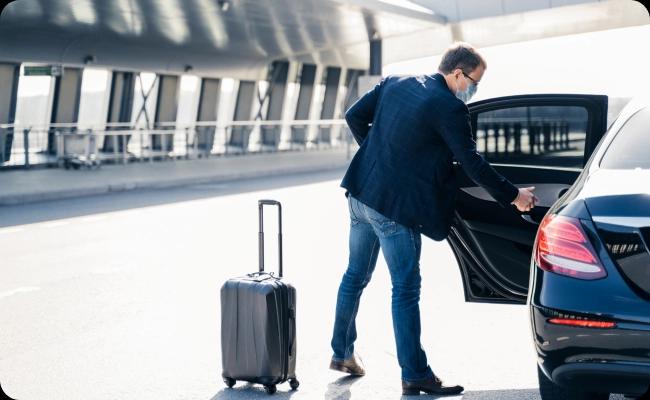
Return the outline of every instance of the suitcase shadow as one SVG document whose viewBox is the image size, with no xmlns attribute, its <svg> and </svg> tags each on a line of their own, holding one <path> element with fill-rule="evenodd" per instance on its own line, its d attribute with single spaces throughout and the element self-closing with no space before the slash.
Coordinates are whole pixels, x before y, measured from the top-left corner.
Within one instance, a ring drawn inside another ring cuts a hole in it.
<svg viewBox="0 0 650 400">
<path fill-rule="evenodd" d="M 246 383 L 248 384 L 239 384 L 232 388 L 224 388 L 212 397 L 210 400 L 216 400 L 263 399 L 267 400 L 272 399 L 274 400 L 279 399 L 289 399 L 298 391 L 293 391 L 289 389 L 289 385 L 287 384 L 279 385 L 276 393 L 270 396 L 265 391 L 263 386 L 261 385 Z M 284 387 L 286 385 L 286 391 Z"/>
<path fill-rule="evenodd" d="M 325 400 L 349 400 L 351 397 L 351 393 L 350 389 L 353 384 L 362 377 L 356 376 L 344 376 L 329 384 L 328 383 L 327 391 L 324 397 Z"/>
</svg>

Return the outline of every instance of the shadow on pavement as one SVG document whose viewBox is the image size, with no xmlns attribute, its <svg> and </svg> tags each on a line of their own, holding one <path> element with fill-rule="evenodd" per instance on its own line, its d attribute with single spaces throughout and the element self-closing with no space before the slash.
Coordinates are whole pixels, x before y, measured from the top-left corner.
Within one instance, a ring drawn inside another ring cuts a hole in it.
<svg viewBox="0 0 650 400">
<path fill-rule="evenodd" d="M 247 384 L 237 385 L 232 388 L 224 388 L 209 400 L 247 399 L 245 400 L 252 399 L 289 399 L 297 392 L 290 389 L 288 384 L 278 385 L 278 390 L 273 396 L 266 393 L 263 386 L 261 385 L 246 383 Z"/>
<path fill-rule="evenodd" d="M 198 184 L 179 187 L 160 189 L 148 189 L 119 192 L 77 198 L 57 200 L 23 205 L 0 206 L 0 228 L 5 227 L 90 215 L 166 204 L 229 195 L 309 184 L 339 179 L 343 177 L 345 170 L 338 168 L 316 172 L 296 173 L 280 176 L 244 179 L 233 181 Z"/>
<path fill-rule="evenodd" d="M 401 396 L 400 400 L 427 399 L 470 400 L 540 400 L 539 389 L 512 389 L 510 390 L 499 390 L 469 391 L 460 396 L 437 396 L 431 395 L 409 396 Z M 231 389 L 223 389 L 209 400 L 280 399 L 288 399 L 298 392 L 283 389 L 282 385 L 278 386 L 278 392 L 271 396 L 266 393 L 261 385 L 244 384 L 236 386 Z M 324 400 L 350 400 L 352 397 L 351 390 L 352 385 L 359 380 L 359 377 L 346 376 L 338 379 L 327 386 L 327 390 L 324 396 Z"/>
<path fill-rule="evenodd" d="M 455 396 L 436 396 L 432 395 L 410 396 L 401 396 L 400 400 L 411 400 L 419 398 L 424 399 L 436 399 L 459 400 L 537 400 L 541 399 L 538 389 L 511 389 L 509 390 L 496 390 L 474 391 L 466 391 L 463 395 Z"/>
<path fill-rule="evenodd" d="M 328 383 L 327 391 L 324 397 L 325 400 L 347 400 L 351 398 L 351 393 L 350 389 L 353 384 L 361 378 L 357 376 L 344 376 L 329 384 Z"/>
<path fill-rule="evenodd" d="M 247 399 L 288 399 L 301 390 L 293 391 L 288 390 L 288 385 L 279 385 L 278 390 L 274 395 L 270 396 L 265 392 L 262 385 L 245 384 L 243 385 L 238 385 L 230 389 L 224 388 L 209 400 L 240 400 Z M 326 392 L 324 396 L 324 400 L 349 400 L 351 397 L 351 386 L 360 379 L 360 377 L 350 376 L 346 376 L 340 378 L 335 381 L 328 384 Z"/>
<path fill-rule="evenodd" d="M 497 390 L 475 391 L 470 391 L 465 393 L 461 399 L 465 400 L 536 400 L 541 399 L 538 389 L 512 389 L 508 390 Z"/>
</svg>

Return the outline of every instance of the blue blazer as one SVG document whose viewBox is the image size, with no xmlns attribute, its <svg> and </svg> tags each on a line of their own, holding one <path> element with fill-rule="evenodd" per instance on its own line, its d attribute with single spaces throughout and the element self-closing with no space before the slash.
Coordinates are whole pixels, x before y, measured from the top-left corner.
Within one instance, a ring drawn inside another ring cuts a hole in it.
<svg viewBox="0 0 650 400">
<path fill-rule="evenodd" d="M 442 75 L 438 73 L 433 75 L 413 76 L 388 76 L 351 106 L 344 116 L 359 147 L 340 185 L 346 189 L 346 196 L 350 194 L 383 215 L 401 224 L 412 228 L 435 240 L 443 240 L 447 237 L 453 216 L 458 185 L 454 176 L 452 160 L 456 159 L 470 178 L 485 189 L 502 206 L 507 207 L 517 196 L 518 190 L 512 183 L 495 171 L 477 151 L 472 135 L 468 108 L 448 87 Z"/>
</svg>

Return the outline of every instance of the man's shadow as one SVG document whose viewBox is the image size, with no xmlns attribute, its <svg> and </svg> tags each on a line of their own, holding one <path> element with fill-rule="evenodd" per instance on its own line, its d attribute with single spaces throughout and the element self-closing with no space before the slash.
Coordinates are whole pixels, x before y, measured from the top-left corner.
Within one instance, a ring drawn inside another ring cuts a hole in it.
<svg viewBox="0 0 650 400">
<path fill-rule="evenodd" d="M 349 400 L 351 397 L 351 393 L 350 389 L 353 384 L 362 377 L 349 375 L 340 378 L 333 382 L 328 384 L 327 391 L 324 397 L 325 400 Z"/>
<path fill-rule="evenodd" d="M 462 394 L 458 395 L 450 396 L 422 395 L 418 396 L 401 396 L 400 400 L 411 400 L 419 398 L 424 399 L 472 400 L 519 400 L 523 399 L 534 400 L 541 400 L 538 389 L 511 389 L 507 390 L 496 390 L 474 391 L 466 391 Z"/>
</svg>

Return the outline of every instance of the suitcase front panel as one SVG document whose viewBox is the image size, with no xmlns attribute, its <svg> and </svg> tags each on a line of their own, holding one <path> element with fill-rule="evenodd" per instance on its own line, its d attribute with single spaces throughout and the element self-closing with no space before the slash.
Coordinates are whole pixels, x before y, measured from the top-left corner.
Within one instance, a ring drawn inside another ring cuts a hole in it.
<svg viewBox="0 0 650 400">
<path fill-rule="evenodd" d="M 295 339 L 290 342 L 288 336 L 295 337 L 295 318 L 291 317 L 294 313 L 289 311 L 289 303 L 295 303 L 295 288 L 289 287 L 285 294 L 283 284 L 273 279 L 254 279 L 245 277 L 232 279 L 226 282 L 221 290 L 222 318 L 222 329 L 221 333 L 222 349 L 223 376 L 237 379 L 266 384 L 274 384 L 295 376 Z M 291 344 L 291 358 L 287 353 Z"/>
</svg>

